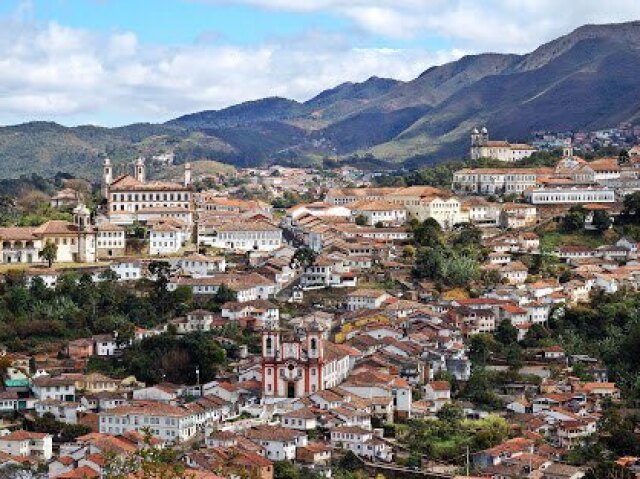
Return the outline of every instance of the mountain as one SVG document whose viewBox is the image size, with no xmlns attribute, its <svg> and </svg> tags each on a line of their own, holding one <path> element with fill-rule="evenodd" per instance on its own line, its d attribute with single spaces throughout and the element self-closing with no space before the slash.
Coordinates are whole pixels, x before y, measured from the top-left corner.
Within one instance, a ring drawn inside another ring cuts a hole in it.
<svg viewBox="0 0 640 479">
<path fill-rule="evenodd" d="M 83 127 L 67 128 L 55 124 L 38 122 L 0 128 L 0 177 L 34 172 L 48 174 L 64 171 L 97 177 L 100 156 L 107 154 L 118 163 L 141 154 L 149 156 L 169 151 L 175 152 L 176 161 L 216 160 L 241 166 L 280 162 L 305 164 L 336 155 L 345 158 L 375 158 L 375 164 L 420 165 L 468 154 L 469 131 L 476 125 L 487 125 L 493 138 L 508 138 L 515 141 L 527 140 L 533 130 L 574 130 L 612 127 L 623 121 L 640 124 L 640 21 L 621 24 L 583 26 L 524 55 L 490 53 L 466 56 L 456 61 L 430 68 L 413 80 L 405 82 L 386 78 L 372 77 L 361 83 L 347 82 L 325 91 L 305 102 L 275 97 L 251 101 L 220 110 L 204 111 L 180 117 L 161 125 L 139 124 L 116 128 Z"/>
</svg>

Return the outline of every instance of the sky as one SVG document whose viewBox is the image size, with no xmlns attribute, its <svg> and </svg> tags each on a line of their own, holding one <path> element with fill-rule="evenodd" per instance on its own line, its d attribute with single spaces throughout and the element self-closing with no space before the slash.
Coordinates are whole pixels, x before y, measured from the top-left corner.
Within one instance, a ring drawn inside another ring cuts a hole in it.
<svg viewBox="0 0 640 479">
<path fill-rule="evenodd" d="M 139 122 L 160 122 L 194 111 L 223 108 L 241 102 L 275 95 L 305 101 L 325 89 L 347 81 L 363 81 L 374 75 L 408 81 L 430 67 L 458 59 L 463 55 L 486 52 L 525 53 L 586 23 L 608 23 L 640 19 L 640 0 L 393 0 L 0 0 L 0 125 L 37 120 L 55 121 L 67 125 L 90 124 L 113 126 Z"/>
</svg>

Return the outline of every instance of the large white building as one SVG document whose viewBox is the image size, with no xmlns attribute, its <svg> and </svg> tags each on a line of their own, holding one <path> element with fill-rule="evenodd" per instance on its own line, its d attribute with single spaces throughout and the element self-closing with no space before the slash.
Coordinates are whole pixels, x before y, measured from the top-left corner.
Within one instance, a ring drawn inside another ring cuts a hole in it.
<svg viewBox="0 0 640 479">
<path fill-rule="evenodd" d="M 460 200 L 449 192 L 429 186 L 414 186 L 403 188 L 343 188 L 329 190 L 324 201 L 330 204 L 350 207 L 357 202 L 365 202 L 384 201 L 404 207 L 407 220 L 415 219 L 421 221 L 431 218 L 435 219 L 443 228 L 449 228 L 465 220 L 461 212 Z"/>
<path fill-rule="evenodd" d="M 614 190 L 606 187 L 594 185 L 584 185 L 568 184 L 566 185 L 555 185 L 543 186 L 525 191 L 524 196 L 526 201 L 534 205 L 545 204 L 555 205 L 560 204 L 608 203 L 614 203 L 616 199 Z"/>
<path fill-rule="evenodd" d="M 378 201 L 368 201 L 366 200 L 353 203 L 349 205 L 353 218 L 362 217 L 366 220 L 365 224 L 369 226 L 381 225 L 386 227 L 391 226 L 400 226 L 407 222 L 407 212 L 404 206 L 398 204 L 390 201 L 376 200 Z"/>
<path fill-rule="evenodd" d="M 98 258 L 117 256 L 124 256 L 126 249 L 126 239 L 124 227 L 105 221 L 96 225 L 96 249 Z"/>
<path fill-rule="evenodd" d="M 459 193 L 488 195 L 521 194 L 526 190 L 537 186 L 541 179 L 551 177 L 554 173 L 554 168 L 465 168 L 454 172 L 452 189 Z"/>
<path fill-rule="evenodd" d="M 99 432 L 104 434 L 121 435 L 131 431 L 143 433 L 148 430 L 155 437 L 170 442 L 186 441 L 197 433 L 199 426 L 203 425 L 207 420 L 205 412 L 201 407 L 193 403 L 181 406 L 159 403 L 134 403 L 130 405 L 119 406 L 99 414 Z"/>
<path fill-rule="evenodd" d="M 521 160 L 530 156 L 537 151 L 535 147 L 527 144 L 512 144 L 506 141 L 490 141 L 488 131 L 485 126 L 480 131 L 473 129 L 471 136 L 471 144 L 470 155 L 472 160 L 476 160 L 484 158 L 492 158 L 500 161 L 509 162 L 515 162 Z"/>
<path fill-rule="evenodd" d="M 264 220 L 252 221 L 240 220 L 236 218 L 232 221 L 203 221 L 198 226 L 198 244 L 209 246 L 225 250 L 244 252 L 256 251 L 261 252 L 267 252 L 279 249 L 282 245 L 282 229 Z"/>
<path fill-rule="evenodd" d="M 146 177 L 144 160 L 140 158 L 136 161 L 134 177 L 128 174 L 113 178 L 113 166 L 108 158 L 104 160 L 103 173 L 103 194 L 107 201 L 107 216 L 113 224 L 130 225 L 137 221 L 146 222 L 153 218 L 165 218 L 170 217 L 182 220 L 190 226 L 192 222 L 192 207 L 191 169 L 190 164 L 185 164 L 184 180 L 183 184 L 160 181 L 147 181 Z"/>
</svg>

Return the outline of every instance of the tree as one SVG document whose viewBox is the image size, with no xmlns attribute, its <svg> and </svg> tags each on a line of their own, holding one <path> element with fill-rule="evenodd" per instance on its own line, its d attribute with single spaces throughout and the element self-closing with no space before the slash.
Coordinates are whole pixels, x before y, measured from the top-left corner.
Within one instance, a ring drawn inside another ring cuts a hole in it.
<svg viewBox="0 0 640 479">
<path fill-rule="evenodd" d="M 37 211 L 45 205 L 48 205 L 50 197 L 44 193 L 40 191 L 35 190 L 31 190 L 18 198 L 17 202 L 17 206 L 23 211 L 27 213 L 32 213 Z"/>
<path fill-rule="evenodd" d="M 366 216 L 360 214 L 356 216 L 355 220 L 355 224 L 359 226 L 366 226 L 367 222 L 367 220 Z"/>
<path fill-rule="evenodd" d="M 512 323 L 510 319 L 506 319 L 501 321 L 496 330 L 495 334 L 496 340 L 504 345 L 508 345 L 512 344 L 516 342 L 518 337 L 518 331 L 516 327 Z"/>
<path fill-rule="evenodd" d="M 457 424 L 464 419 L 464 412 L 461 407 L 452 403 L 448 403 L 443 405 L 441 409 L 436 413 L 437 418 L 440 420 L 454 425 Z"/>
<path fill-rule="evenodd" d="M 474 364 L 485 365 L 490 356 L 497 348 L 497 342 L 490 334 L 484 333 L 476 334 L 471 337 L 469 352 L 470 358 Z"/>
<path fill-rule="evenodd" d="M 169 276 L 171 271 L 171 267 L 169 263 L 165 261 L 151 261 L 148 266 L 149 273 L 153 277 L 155 277 L 154 286 L 152 297 L 153 303 L 159 312 L 164 315 L 170 310 L 171 304 L 171 296 L 167 288 L 169 281 Z"/>
<path fill-rule="evenodd" d="M 505 358 L 507 363 L 512 371 L 517 371 L 521 369 L 524 364 L 523 354 L 522 349 L 518 344 L 512 343 L 506 348 L 505 353 Z"/>
<path fill-rule="evenodd" d="M 307 247 L 303 247 L 297 249 L 293 257 L 293 261 L 296 262 L 304 267 L 306 267 L 312 264 L 317 256 L 317 253 L 311 249 Z"/>
<path fill-rule="evenodd" d="M 39 258 L 43 259 L 48 262 L 48 267 L 51 268 L 54 262 L 57 258 L 57 254 L 58 248 L 56 244 L 51 241 L 47 241 L 43 248 L 38 252 Z"/>
<path fill-rule="evenodd" d="M 612 223 L 612 219 L 609 213 L 605 210 L 597 210 L 593 213 L 592 224 L 598 231 L 602 232 L 607 231 L 611 227 Z"/>
<path fill-rule="evenodd" d="M 300 474 L 298 468 L 290 461 L 283 460 L 281 461 L 274 461 L 274 470 L 273 475 L 274 479 L 299 479 Z"/>
<path fill-rule="evenodd" d="M 634 192 L 630 194 L 625 196 L 623 202 L 623 215 L 628 219 L 637 222 L 640 220 L 640 192 Z"/>
<path fill-rule="evenodd" d="M 403 250 L 402 254 L 404 258 L 415 258 L 416 254 L 416 250 L 414 246 L 410 245 L 406 245 L 403 249 Z"/>
<path fill-rule="evenodd" d="M 474 225 L 470 223 L 465 223 L 460 226 L 460 230 L 457 236 L 455 237 L 453 242 L 454 246 L 462 247 L 475 246 L 480 245 L 482 237 L 482 233 L 479 228 Z"/>
<path fill-rule="evenodd" d="M 225 284 L 223 282 L 218 288 L 213 298 L 214 302 L 218 305 L 222 305 L 228 302 L 232 302 L 237 301 L 237 292 L 230 288 Z"/>
<path fill-rule="evenodd" d="M 564 217 L 562 221 L 562 227 L 564 231 L 569 232 L 573 232 L 578 231 L 584 228 L 585 221 L 586 217 L 586 211 L 582 205 L 575 205 L 570 208 L 568 212 Z"/>
<path fill-rule="evenodd" d="M 414 243 L 419 246 L 424 246 L 434 248 L 442 245 L 442 229 L 439 223 L 434 218 L 429 218 L 421 223 L 416 220 L 412 220 L 410 224 L 414 237 Z"/>
<path fill-rule="evenodd" d="M 586 479 L 635 479 L 637 476 L 629 469 L 624 468 L 613 462 L 605 462 L 599 461 L 598 463 L 589 469 L 584 477 Z"/>
<path fill-rule="evenodd" d="M 618 156 L 618 160 L 619 164 L 623 165 L 629 163 L 630 161 L 630 157 L 629 153 L 626 149 L 622 149 L 619 154 Z"/>
<path fill-rule="evenodd" d="M 108 453 L 103 473 L 105 479 L 147 478 L 154 479 L 179 479 L 196 477 L 187 471 L 184 463 L 179 458 L 178 451 L 169 446 L 160 448 L 151 444 L 151 435 L 147 430 L 145 438 L 145 445 L 129 454 L 118 454 Z"/>
</svg>

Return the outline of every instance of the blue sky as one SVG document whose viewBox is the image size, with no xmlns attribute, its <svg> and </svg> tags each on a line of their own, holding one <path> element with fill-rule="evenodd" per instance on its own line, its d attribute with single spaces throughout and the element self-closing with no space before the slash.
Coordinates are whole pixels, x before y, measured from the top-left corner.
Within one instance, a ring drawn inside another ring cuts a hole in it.
<svg viewBox="0 0 640 479">
<path fill-rule="evenodd" d="M 6 124 L 34 120 L 51 120 L 70 125 L 87 123 L 115 125 L 139 121 L 160 122 L 191 111 L 222 108 L 239 102 L 269 96 L 284 96 L 302 101 L 344 81 L 362 81 L 373 75 L 410 80 L 431 66 L 456 59 L 463 55 L 490 51 L 522 53 L 584 24 L 634 20 L 640 17 L 640 3 L 636 0 L 574 0 L 570 1 L 546 0 L 0 0 L 0 124 Z"/>
</svg>

